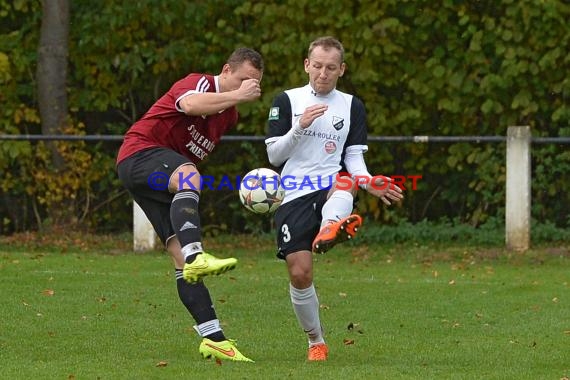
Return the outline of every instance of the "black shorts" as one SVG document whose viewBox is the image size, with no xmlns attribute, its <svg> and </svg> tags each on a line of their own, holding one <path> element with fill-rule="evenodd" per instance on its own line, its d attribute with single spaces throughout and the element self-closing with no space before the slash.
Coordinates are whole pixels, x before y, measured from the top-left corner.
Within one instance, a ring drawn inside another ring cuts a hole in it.
<svg viewBox="0 0 570 380">
<path fill-rule="evenodd" d="M 168 181 L 173 172 L 183 165 L 188 164 L 193 164 L 189 159 L 169 149 L 163 148 L 150 148 L 136 153 L 120 162 L 117 167 L 118 176 L 135 201 L 142 209 L 153 226 L 160 240 L 165 244 L 168 238 L 175 235 L 170 219 L 170 207 L 174 194 L 168 191 Z"/>
<path fill-rule="evenodd" d="M 300 251 L 312 251 L 312 243 L 319 231 L 322 218 L 321 210 L 327 199 L 328 189 L 323 189 L 311 193 L 293 200 L 282 205 L 276 210 L 274 218 L 277 231 L 277 244 L 278 248 L 277 257 L 284 260 L 288 254 Z"/>
</svg>

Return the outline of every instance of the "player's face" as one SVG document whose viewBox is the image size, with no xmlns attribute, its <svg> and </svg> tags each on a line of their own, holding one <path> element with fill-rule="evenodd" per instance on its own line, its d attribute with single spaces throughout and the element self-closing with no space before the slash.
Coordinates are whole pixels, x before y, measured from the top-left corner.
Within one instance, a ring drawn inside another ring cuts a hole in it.
<svg viewBox="0 0 570 380">
<path fill-rule="evenodd" d="M 223 87 L 221 91 L 231 91 L 236 90 L 240 87 L 242 82 L 247 79 L 255 79 L 261 82 L 262 76 L 262 72 L 255 68 L 250 62 L 247 61 L 242 64 L 234 68 L 233 70 L 226 64 L 223 69 L 221 75 L 223 83 L 219 84 Z"/>
<path fill-rule="evenodd" d="M 336 86 L 338 78 L 343 75 L 345 68 L 345 64 L 341 59 L 341 53 L 337 49 L 331 48 L 326 50 L 319 46 L 316 46 L 309 57 L 304 60 L 305 70 L 308 74 L 310 83 L 313 89 L 317 94 L 324 95 L 332 91 Z"/>
</svg>

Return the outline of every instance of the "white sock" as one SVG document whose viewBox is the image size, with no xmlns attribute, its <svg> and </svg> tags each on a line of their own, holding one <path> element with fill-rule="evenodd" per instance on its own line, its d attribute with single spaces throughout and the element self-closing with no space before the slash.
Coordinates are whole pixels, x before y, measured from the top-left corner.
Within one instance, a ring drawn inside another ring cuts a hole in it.
<svg viewBox="0 0 570 380">
<path fill-rule="evenodd" d="M 203 323 L 202 324 L 193 326 L 193 327 L 198 333 L 201 337 L 203 337 L 214 333 L 222 330 L 220 326 L 220 323 L 218 319 L 214 319 Z"/>
<path fill-rule="evenodd" d="M 313 285 L 305 289 L 297 289 L 290 284 L 290 295 L 294 311 L 301 326 L 308 336 L 310 346 L 319 343 L 324 343 L 324 341 L 319 314 L 319 303 L 315 289 Z"/>
<path fill-rule="evenodd" d="M 323 206 L 321 214 L 322 216 L 321 228 L 332 220 L 339 220 L 348 217 L 351 213 L 353 209 L 353 197 L 351 193 L 347 191 L 343 190 L 336 190 L 330 197 Z"/>
<path fill-rule="evenodd" d="M 186 245 L 182 247 L 181 251 L 185 260 L 190 256 L 203 252 L 201 242 L 194 242 L 196 243 L 191 243 Z"/>
</svg>

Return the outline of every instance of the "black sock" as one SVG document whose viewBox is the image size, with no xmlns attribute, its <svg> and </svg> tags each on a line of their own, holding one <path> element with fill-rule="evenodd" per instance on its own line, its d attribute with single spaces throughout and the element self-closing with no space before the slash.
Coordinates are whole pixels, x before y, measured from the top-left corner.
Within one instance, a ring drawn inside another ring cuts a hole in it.
<svg viewBox="0 0 570 380">
<path fill-rule="evenodd" d="M 217 318 L 209 292 L 203 281 L 190 284 L 183 279 L 181 269 L 176 269 L 176 279 L 178 292 L 180 299 L 198 325 L 213 320 Z M 220 341 L 227 340 L 221 330 L 205 336 L 207 338 L 217 342 Z"/>
<path fill-rule="evenodd" d="M 206 339 L 207 338 L 215 342 L 220 342 L 226 340 L 226 338 L 221 330 L 217 332 L 205 336 Z"/>
<path fill-rule="evenodd" d="M 226 340 L 226 338 L 223 333 L 221 329 L 220 331 L 217 331 L 214 333 L 209 334 L 204 336 L 204 338 L 207 338 L 214 341 L 215 342 L 221 342 L 222 340 Z"/>
<path fill-rule="evenodd" d="M 197 253 L 201 251 L 201 227 L 199 211 L 199 200 L 200 196 L 198 191 L 184 189 L 176 193 L 172 201 L 170 211 L 170 217 L 172 226 L 182 248 L 195 243 Z M 193 254 L 186 257 L 186 262 L 191 263 L 197 255 Z"/>
</svg>

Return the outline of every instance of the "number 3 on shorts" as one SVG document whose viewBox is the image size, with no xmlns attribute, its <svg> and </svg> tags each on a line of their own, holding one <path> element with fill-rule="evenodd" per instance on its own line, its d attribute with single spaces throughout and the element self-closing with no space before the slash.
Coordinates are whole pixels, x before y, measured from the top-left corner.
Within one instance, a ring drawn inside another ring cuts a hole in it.
<svg viewBox="0 0 570 380">
<path fill-rule="evenodd" d="M 284 224 L 281 228 L 283 242 L 287 243 L 288 242 L 291 240 L 291 235 L 287 224 Z"/>
</svg>

